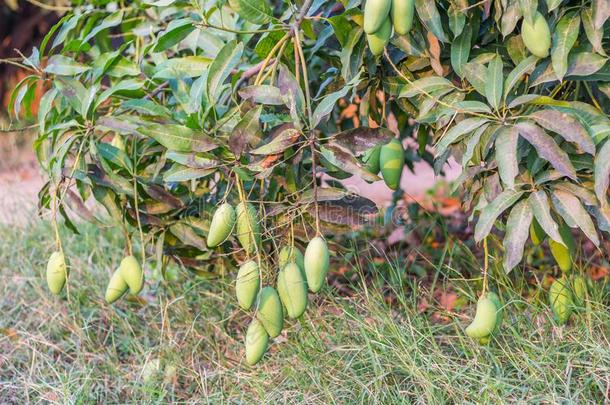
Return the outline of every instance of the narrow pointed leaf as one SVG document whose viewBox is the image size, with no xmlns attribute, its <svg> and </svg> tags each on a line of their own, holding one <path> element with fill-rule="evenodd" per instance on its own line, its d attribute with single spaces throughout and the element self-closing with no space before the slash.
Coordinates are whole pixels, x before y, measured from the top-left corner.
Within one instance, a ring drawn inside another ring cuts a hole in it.
<svg viewBox="0 0 610 405">
<path fill-rule="evenodd" d="M 578 198 L 571 193 L 556 188 L 552 193 L 552 200 L 557 210 L 570 227 L 579 227 L 587 237 L 592 242 L 597 246 L 599 246 L 600 241 L 593 222 L 589 215 Z"/>
<path fill-rule="evenodd" d="M 505 236 L 503 242 L 503 246 L 505 250 L 504 263 L 505 272 L 509 272 L 522 260 L 525 244 L 528 238 L 530 225 L 533 219 L 533 212 L 527 198 L 517 203 L 512 209 L 507 219 Z"/>
<path fill-rule="evenodd" d="M 535 218 L 545 232 L 550 238 L 559 243 L 564 244 L 563 240 L 559 233 L 559 229 L 557 224 L 551 215 L 549 199 L 545 191 L 540 190 L 530 194 L 528 200 L 534 214 Z"/>
<path fill-rule="evenodd" d="M 537 111 L 530 116 L 541 126 L 546 129 L 557 133 L 569 142 L 576 143 L 583 151 L 595 156 L 595 145 L 590 135 L 580 122 L 573 116 L 566 113 L 555 110 L 546 109 Z"/>
<path fill-rule="evenodd" d="M 504 211 L 510 207 L 523 195 L 523 191 L 506 190 L 500 194 L 492 201 L 482 209 L 477 223 L 475 227 L 475 232 L 474 237 L 476 242 L 479 242 L 488 235 L 497 219 Z"/>
<path fill-rule="evenodd" d="M 568 69 L 568 56 L 578 37 L 580 22 L 580 16 L 576 13 L 563 16 L 555 28 L 553 35 L 553 43 L 551 53 L 552 66 L 558 79 L 562 80 Z"/>
<path fill-rule="evenodd" d="M 519 134 L 515 127 L 503 126 L 498 130 L 495 145 L 495 155 L 498 166 L 498 171 L 501 179 L 507 188 L 514 188 L 514 180 L 519 171 L 518 162 L 517 149 Z"/>
<path fill-rule="evenodd" d="M 489 64 L 486 75 L 485 86 L 485 95 L 489 104 L 490 104 L 495 111 L 499 108 L 502 99 L 503 91 L 503 65 L 501 57 L 498 54 Z"/>
</svg>

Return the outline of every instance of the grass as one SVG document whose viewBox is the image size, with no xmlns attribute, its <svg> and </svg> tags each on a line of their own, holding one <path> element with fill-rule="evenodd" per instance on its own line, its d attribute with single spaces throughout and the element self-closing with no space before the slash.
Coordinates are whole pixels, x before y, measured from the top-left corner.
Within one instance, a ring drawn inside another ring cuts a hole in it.
<svg viewBox="0 0 610 405">
<path fill-rule="evenodd" d="M 122 241 L 117 232 L 83 225 L 82 235 L 65 234 L 64 246 L 70 257 L 71 272 L 68 292 L 58 299 L 47 292 L 43 276 L 46 259 L 53 248 L 51 227 L 45 222 L 26 227 L 0 227 L 0 403 L 40 402 L 103 403 L 229 402 L 312 403 L 496 403 L 503 402 L 560 403 L 606 403 L 610 402 L 610 313 L 602 304 L 605 292 L 602 285 L 596 286 L 586 310 L 575 316 L 567 327 L 554 327 L 548 308 L 535 300 L 526 301 L 516 294 L 503 292 L 507 314 L 500 334 L 487 346 L 479 346 L 462 334 L 475 305 L 468 305 L 465 313 L 447 312 L 434 305 L 422 311 L 420 298 L 430 292 L 420 278 L 406 277 L 400 266 L 382 266 L 371 283 L 357 286 L 355 296 L 340 296 L 329 287 L 315 297 L 302 321 L 289 322 L 281 336 L 274 340 L 262 363 L 249 368 L 243 360 L 243 334 L 250 316 L 237 308 L 229 279 L 204 280 L 178 268 L 170 282 L 149 273 L 147 286 L 140 300 L 122 300 L 111 307 L 103 302 L 104 286 L 120 260 Z M 440 313 L 451 322 L 433 321 L 432 313 Z M 477 288 L 457 278 L 455 282 L 473 290 Z M 388 290 L 393 291 L 394 300 L 388 300 Z"/>
</svg>

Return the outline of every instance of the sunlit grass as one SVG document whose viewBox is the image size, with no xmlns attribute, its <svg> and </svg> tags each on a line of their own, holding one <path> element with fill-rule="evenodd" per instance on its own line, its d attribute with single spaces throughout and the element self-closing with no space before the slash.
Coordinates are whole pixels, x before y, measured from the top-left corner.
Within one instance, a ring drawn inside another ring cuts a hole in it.
<svg viewBox="0 0 610 405">
<path fill-rule="evenodd" d="M 436 287 L 451 287 L 473 300 L 478 285 L 460 276 L 456 268 L 473 260 L 466 252 L 448 249 L 443 261 L 435 264 L 439 277 L 432 275 L 425 280 L 406 273 L 397 260 L 381 266 L 363 287 L 364 276 L 355 278 L 355 296 L 339 296 L 330 287 L 314 298 L 303 320 L 290 322 L 259 365 L 249 368 L 243 360 L 243 334 L 250 316 L 237 308 L 229 279 L 203 280 L 179 268 L 172 282 L 163 281 L 149 271 L 147 286 L 140 301 L 123 299 L 111 307 L 103 302 L 104 287 L 124 252 L 120 233 L 83 225 L 81 235 L 65 235 L 64 246 L 71 263 L 69 291 L 59 299 L 47 292 L 43 276 L 45 263 L 53 247 L 50 226 L 42 222 L 26 228 L 0 228 L 0 402 L 48 401 L 69 402 L 166 402 L 190 400 L 195 402 L 368 403 L 526 402 L 541 403 L 601 403 L 609 401 L 610 374 L 610 312 L 600 304 L 606 293 L 599 283 L 590 292 L 592 298 L 586 309 L 578 313 L 567 327 L 554 327 L 543 296 L 532 300 L 502 288 L 506 316 L 501 332 L 488 346 L 479 346 L 462 334 L 474 307 L 446 312 L 431 299 L 427 308 L 420 308 L 421 297 L 432 296 L 430 280 L 437 280 Z M 432 313 L 440 313 L 448 322 L 433 321 Z"/>
</svg>

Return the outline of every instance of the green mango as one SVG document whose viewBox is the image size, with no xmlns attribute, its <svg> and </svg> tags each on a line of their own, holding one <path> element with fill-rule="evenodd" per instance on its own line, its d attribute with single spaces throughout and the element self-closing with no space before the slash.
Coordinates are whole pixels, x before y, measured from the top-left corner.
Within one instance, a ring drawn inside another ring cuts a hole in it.
<svg viewBox="0 0 610 405">
<path fill-rule="evenodd" d="M 268 335 L 273 338 L 277 337 L 280 334 L 283 327 L 283 314 L 282 303 L 276 290 L 272 287 L 266 285 L 261 291 L 258 298 L 258 305 L 256 315 L 259 320 L 262 324 Z"/>
<path fill-rule="evenodd" d="M 293 262 L 297 264 L 304 278 L 305 277 L 304 262 L 304 257 L 300 249 L 296 247 L 284 246 L 280 251 L 278 258 L 278 264 L 280 270 L 284 268 L 287 264 Z"/>
<path fill-rule="evenodd" d="M 413 24 L 415 0 L 392 0 L 391 9 L 390 13 L 392 22 L 393 23 L 394 31 L 400 35 L 404 35 L 408 33 L 411 29 Z"/>
<path fill-rule="evenodd" d="M 248 254 L 253 254 L 256 250 L 256 245 L 260 243 L 261 237 L 259 220 L 257 211 L 253 205 L 249 204 L 239 203 L 236 209 L 236 235 L 241 245 Z"/>
<path fill-rule="evenodd" d="M 533 219 L 533 220 L 530 226 L 530 238 L 533 244 L 536 246 L 540 245 L 545 239 L 546 238 L 546 234 L 536 219 Z"/>
<path fill-rule="evenodd" d="M 247 330 L 245 341 L 246 362 L 250 365 L 254 365 L 260 361 L 267 349 L 269 337 L 264 327 L 258 319 L 253 318 Z"/>
<path fill-rule="evenodd" d="M 485 338 L 491 335 L 495 328 L 497 323 L 497 307 L 493 300 L 492 300 L 486 296 L 482 296 L 478 301 L 475 316 L 471 324 L 467 327 L 465 331 L 468 336 L 477 339 Z"/>
<path fill-rule="evenodd" d="M 304 258 L 304 265 L 307 283 L 310 291 L 314 293 L 319 291 L 325 281 L 327 273 L 329 269 L 329 253 L 326 241 L 321 237 L 314 237 L 308 244 Z"/>
<path fill-rule="evenodd" d="M 364 17 L 363 28 L 366 34 L 373 34 L 380 30 L 383 24 L 385 24 L 388 19 L 392 4 L 392 0 L 367 0 L 364 7 Z"/>
<path fill-rule="evenodd" d="M 136 295 L 142 290 L 144 283 L 144 274 L 141 267 L 139 261 L 133 256 L 131 255 L 124 258 L 121 262 L 118 270 L 124 280 L 128 286 L 131 294 Z"/>
<path fill-rule="evenodd" d="M 398 139 L 394 138 L 388 143 L 382 146 L 380 153 L 380 163 L 382 176 L 387 186 L 395 191 L 399 186 L 404 164 L 404 152 L 402 145 Z"/>
<path fill-rule="evenodd" d="M 533 24 L 528 23 L 527 19 L 524 17 L 521 29 L 521 36 L 524 44 L 529 51 L 538 58 L 544 58 L 548 56 L 551 45 L 551 34 L 549 26 L 543 15 L 538 12 L 535 13 Z"/>
<path fill-rule="evenodd" d="M 378 174 L 380 169 L 380 157 L 381 145 L 378 145 L 365 152 L 362 159 L 364 166 L 370 173 L 374 174 Z"/>
<path fill-rule="evenodd" d="M 224 203 L 214 213 L 207 238 L 207 246 L 211 248 L 218 246 L 227 239 L 234 227 L 236 219 L 235 209 L 229 203 Z"/>
<path fill-rule="evenodd" d="M 51 255 L 48 261 L 46 271 L 46 278 L 48 287 L 51 292 L 56 295 L 60 294 L 66 282 L 68 274 L 64 254 L 59 251 L 54 251 Z"/>
<path fill-rule="evenodd" d="M 494 292 L 488 292 L 487 294 L 487 298 L 489 298 L 495 305 L 497 310 L 496 315 L 497 313 L 497 318 L 496 325 L 493 331 L 491 332 L 493 333 L 497 332 L 500 328 L 503 320 L 503 305 L 498 295 Z"/>
<path fill-rule="evenodd" d="M 119 269 L 117 269 L 113 274 L 110 279 L 107 287 L 105 295 L 105 299 L 108 304 L 112 304 L 113 303 L 123 296 L 123 294 L 128 290 L 128 286 L 123 278 Z"/>
<path fill-rule="evenodd" d="M 549 238 L 549 245 L 552 255 L 562 271 L 567 274 L 571 270 L 572 266 L 572 258 L 569 249 L 563 245 Z"/>
<path fill-rule="evenodd" d="M 277 283 L 277 290 L 281 301 L 285 306 L 288 317 L 295 319 L 300 317 L 305 312 L 307 305 L 307 284 L 297 264 L 295 263 L 288 263 L 279 273 Z"/>
<path fill-rule="evenodd" d="M 556 321 L 560 325 L 565 324 L 569 319 L 573 309 L 573 303 L 572 294 L 565 278 L 561 278 L 554 281 L 551 285 L 549 291 L 549 302 Z"/>
<path fill-rule="evenodd" d="M 388 44 L 392 34 L 392 27 L 391 22 L 389 18 L 387 18 L 381 27 L 377 32 L 370 34 L 366 34 L 369 47 L 370 51 L 374 56 L 378 56 L 382 54 L 385 47 Z"/>
<path fill-rule="evenodd" d="M 575 304 L 582 307 L 585 303 L 586 296 L 586 292 L 587 288 L 585 279 L 580 275 L 578 275 L 573 278 L 572 283 L 573 300 Z"/>
<path fill-rule="evenodd" d="M 239 305 L 242 309 L 247 310 L 251 308 L 256 298 L 260 285 L 260 270 L 258 264 L 254 261 L 249 261 L 240 266 L 237 276 L 236 283 L 236 295 Z"/>
</svg>

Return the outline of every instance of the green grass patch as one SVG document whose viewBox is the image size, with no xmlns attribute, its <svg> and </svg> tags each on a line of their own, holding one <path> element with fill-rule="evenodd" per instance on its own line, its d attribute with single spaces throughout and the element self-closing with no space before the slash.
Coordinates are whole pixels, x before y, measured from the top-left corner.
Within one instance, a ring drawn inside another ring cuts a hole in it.
<svg viewBox="0 0 610 405">
<path fill-rule="evenodd" d="M 448 279 L 434 274 L 425 280 L 408 274 L 398 266 L 384 266 L 363 286 L 360 276 L 354 280 L 354 296 L 340 296 L 329 287 L 313 298 L 303 319 L 288 324 L 259 365 L 248 368 L 243 357 L 243 337 L 250 315 L 237 308 L 231 284 L 233 275 L 211 280 L 197 277 L 185 269 L 176 268 L 170 282 L 147 268 L 147 285 L 139 300 L 123 299 L 111 307 L 102 300 L 106 283 L 123 255 L 121 234 L 112 230 L 83 225 L 81 235 L 67 235 L 63 243 L 72 268 L 68 289 L 59 299 L 48 293 L 43 275 L 46 261 L 53 248 L 51 227 L 44 222 L 24 228 L 0 227 L 0 402 L 53 401 L 75 403 L 175 402 L 189 400 L 198 402 L 345 403 L 488 403 L 511 402 L 555 403 L 561 402 L 598 403 L 609 402 L 610 372 L 610 313 L 601 304 L 605 291 L 597 284 L 585 309 L 579 312 L 566 327 L 555 327 L 543 298 L 524 300 L 518 293 L 502 290 L 506 317 L 500 333 L 488 346 L 479 346 L 462 333 L 471 318 L 474 304 L 467 306 L 465 313 L 444 311 L 433 301 L 422 311 L 421 298 L 430 295 L 430 279 Z M 477 285 L 456 278 L 455 285 L 473 296 Z M 449 322 L 437 322 L 431 313 L 441 313 Z M 437 271 L 449 271 L 447 266 L 439 266 Z"/>
</svg>

